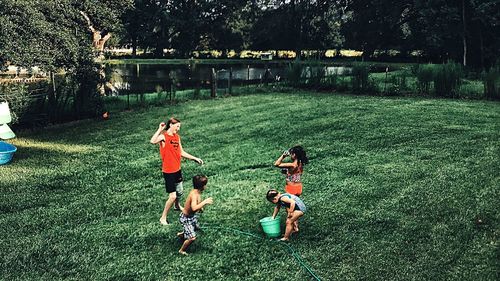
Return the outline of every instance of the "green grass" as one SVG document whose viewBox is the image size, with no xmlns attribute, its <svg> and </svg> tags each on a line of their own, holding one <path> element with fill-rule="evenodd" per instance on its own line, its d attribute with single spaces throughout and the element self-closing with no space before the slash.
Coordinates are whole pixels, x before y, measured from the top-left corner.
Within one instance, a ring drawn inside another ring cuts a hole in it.
<svg viewBox="0 0 500 281">
<path fill-rule="evenodd" d="M 0 253 L 0 280 L 53 280 L 58 279 L 105 280 L 310 280 L 309 276 L 279 244 L 226 231 L 206 229 L 190 250 L 189 258 L 176 253 L 180 245 L 174 234 L 181 229 L 179 223 L 165 228 L 157 223 L 166 198 L 157 148 L 148 142 L 160 122 L 173 114 L 183 121 L 181 134 L 185 150 L 206 160 L 204 167 L 184 160 L 185 190 L 193 188 L 189 180 L 195 173 L 204 173 L 210 178 L 205 197 L 212 196 L 215 204 L 207 207 L 200 219 L 201 223 L 238 229 L 263 236 L 258 220 L 272 213 L 273 206 L 264 199 L 268 188 L 283 188 L 284 178 L 272 164 L 282 150 L 295 144 L 302 144 L 308 151 L 310 163 L 305 169 L 303 198 L 309 209 L 301 221 L 301 232 L 289 242 L 322 280 L 496 280 L 499 272 L 500 199 L 500 104 L 495 102 L 413 98 L 389 98 L 301 93 L 267 93 L 210 100 L 196 100 L 173 105 L 112 114 L 109 121 L 87 120 L 48 128 L 38 132 L 18 132 L 18 137 L 10 142 L 19 147 L 13 162 L 0 168 Z M 175 221 L 178 213 L 171 211 L 170 220 Z"/>
</svg>

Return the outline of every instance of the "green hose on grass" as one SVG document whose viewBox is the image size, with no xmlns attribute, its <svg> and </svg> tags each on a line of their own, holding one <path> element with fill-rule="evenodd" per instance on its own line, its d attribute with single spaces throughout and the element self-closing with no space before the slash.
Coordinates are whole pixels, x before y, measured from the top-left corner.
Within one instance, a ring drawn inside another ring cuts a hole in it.
<svg viewBox="0 0 500 281">
<path fill-rule="evenodd" d="M 270 240 L 274 243 L 278 243 L 278 244 L 286 247 L 288 251 L 296 260 L 303 269 L 311 275 L 314 280 L 318 280 L 319 281 L 321 280 L 314 272 L 305 262 L 301 257 L 299 253 L 290 245 L 287 243 L 276 240 Z M 238 234 L 247 236 L 263 240 L 268 240 L 264 238 L 253 233 L 242 231 L 241 230 L 229 227 L 224 227 L 209 225 L 205 226 L 203 226 L 200 228 L 204 230 L 206 229 L 223 230 L 227 231 L 231 231 Z"/>
</svg>

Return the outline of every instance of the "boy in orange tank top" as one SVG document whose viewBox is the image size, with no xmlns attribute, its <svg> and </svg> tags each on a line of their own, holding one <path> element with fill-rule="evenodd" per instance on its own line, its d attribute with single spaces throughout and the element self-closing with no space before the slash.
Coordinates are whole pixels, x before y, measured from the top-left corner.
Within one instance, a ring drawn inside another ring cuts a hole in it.
<svg viewBox="0 0 500 281">
<path fill-rule="evenodd" d="M 168 213 L 171 207 L 176 204 L 177 209 L 181 209 L 178 203 L 178 201 L 183 192 L 183 188 L 182 183 L 183 181 L 181 169 L 181 159 L 186 158 L 194 161 L 201 165 L 204 161 L 184 151 L 182 148 L 180 136 L 177 134 L 180 129 L 181 124 L 179 120 L 173 117 L 168 120 L 168 123 L 160 123 L 158 130 L 155 132 L 150 141 L 153 144 L 159 144 L 160 151 L 160 155 L 162 162 L 162 171 L 165 182 L 165 188 L 168 196 L 160 221 L 161 225 L 169 225 L 168 219 Z"/>
</svg>

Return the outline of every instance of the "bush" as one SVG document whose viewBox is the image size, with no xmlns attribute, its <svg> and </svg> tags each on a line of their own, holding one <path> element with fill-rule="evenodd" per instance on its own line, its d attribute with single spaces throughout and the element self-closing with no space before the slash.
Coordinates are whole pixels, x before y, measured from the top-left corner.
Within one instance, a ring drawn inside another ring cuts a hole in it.
<svg viewBox="0 0 500 281">
<path fill-rule="evenodd" d="M 434 80 L 434 65 L 430 64 L 422 65 L 418 65 L 418 64 L 413 67 L 413 72 L 415 75 L 417 79 L 416 83 L 418 92 L 422 94 L 426 94 L 427 95 L 429 94 L 431 89 L 431 85 Z"/>
<path fill-rule="evenodd" d="M 287 83 L 292 87 L 298 87 L 300 86 L 302 82 L 301 80 L 304 67 L 301 63 L 295 63 L 290 63 L 286 71 Z"/>
<path fill-rule="evenodd" d="M 410 75 L 407 70 L 403 70 L 397 72 L 389 78 L 390 87 L 387 91 L 383 91 L 390 95 L 400 95 L 409 91 L 409 87 L 408 82 Z M 386 86 L 384 84 L 384 90 Z"/>
<path fill-rule="evenodd" d="M 486 98 L 489 99 L 494 99 L 496 100 L 500 99 L 500 68 L 499 66 L 491 68 L 488 72 L 487 72 L 483 74 L 484 92 Z"/>
<path fill-rule="evenodd" d="M 9 106 L 11 112 L 12 120 L 11 124 L 15 124 L 19 122 L 22 117 L 29 109 L 31 101 L 30 93 L 26 84 L 11 84 L 1 85 L 0 83 L 0 102 L 8 102 Z"/>
<path fill-rule="evenodd" d="M 434 89 L 437 96 L 444 97 L 458 97 L 461 80 L 463 77 L 463 71 L 461 65 L 453 62 L 448 62 L 448 63 L 436 66 L 434 73 Z"/>
<path fill-rule="evenodd" d="M 324 65 L 322 65 L 318 62 L 309 62 L 304 66 L 305 78 L 305 87 L 315 89 L 324 88 L 324 82 L 325 74 L 326 74 Z"/>
<path fill-rule="evenodd" d="M 370 66 L 365 63 L 355 63 L 352 68 L 351 73 L 352 77 L 351 82 L 353 93 L 364 94 L 374 92 L 374 86 L 371 82 L 369 78 Z"/>
</svg>

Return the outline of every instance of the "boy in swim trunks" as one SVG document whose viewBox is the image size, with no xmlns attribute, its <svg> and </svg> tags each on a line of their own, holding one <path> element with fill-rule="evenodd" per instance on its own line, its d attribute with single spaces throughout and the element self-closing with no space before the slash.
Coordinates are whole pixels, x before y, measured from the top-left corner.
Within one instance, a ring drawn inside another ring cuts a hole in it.
<svg viewBox="0 0 500 281">
<path fill-rule="evenodd" d="M 213 203 L 213 199 L 210 197 L 202 201 L 201 200 L 201 194 L 206 188 L 208 180 L 206 176 L 201 175 L 197 175 L 193 177 L 193 185 L 194 189 L 190 192 L 186 200 L 184 207 L 181 212 L 179 220 L 183 227 L 183 232 L 177 233 L 177 237 L 178 236 L 184 239 L 184 241 L 179 251 L 180 254 L 187 255 L 186 250 L 196 238 L 196 232 L 199 228 L 198 222 L 197 218 L 196 213 L 202 210 L 205 205 Z"/>
</svg>

